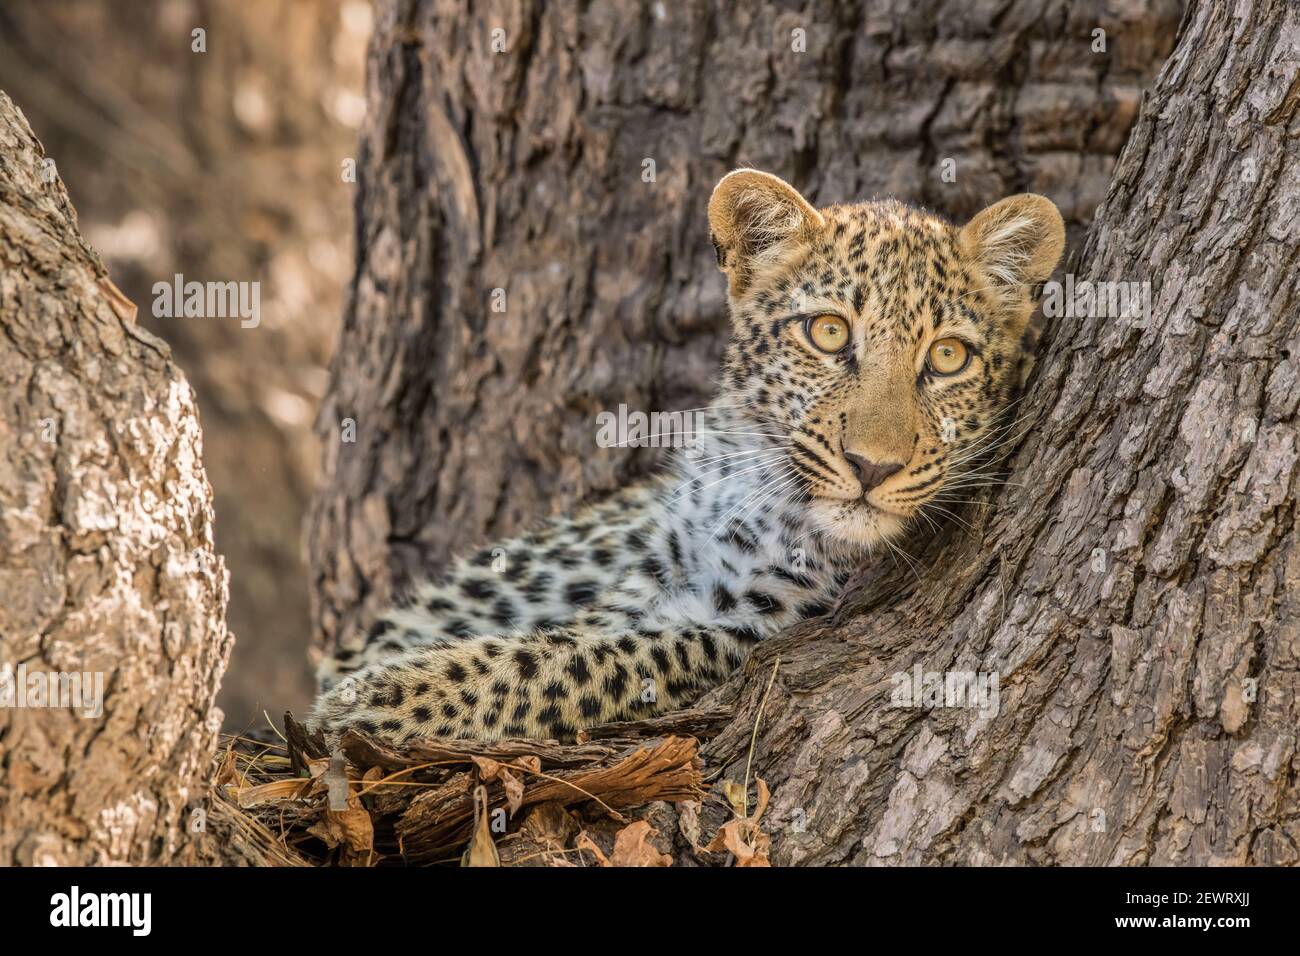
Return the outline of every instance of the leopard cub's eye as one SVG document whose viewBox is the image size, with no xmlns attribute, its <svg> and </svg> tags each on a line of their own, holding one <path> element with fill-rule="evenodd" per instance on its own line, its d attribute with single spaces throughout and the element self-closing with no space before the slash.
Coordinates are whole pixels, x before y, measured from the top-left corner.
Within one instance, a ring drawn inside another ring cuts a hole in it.
<svg viewBox="0 0 1300 956">
<path fill-rule="evenodd" d="M 848 322 L 839 316 L 831 315 L 819 315 L 809 319 L 805 327 L 807 337 L 816 348 L 832 355 L 843 349 L 848 342 L 850 328 Z"/>
<path fill-rule="evenodd" d="M 932 371 L 940 375 L 953 375 L 963 370 L 969 362 L 970 355 L 966 345 L 958 339 L 952 338 L 945 338 L 936 341 L 930 346 L 927 359 L 927 363 Z"/>
</svg>

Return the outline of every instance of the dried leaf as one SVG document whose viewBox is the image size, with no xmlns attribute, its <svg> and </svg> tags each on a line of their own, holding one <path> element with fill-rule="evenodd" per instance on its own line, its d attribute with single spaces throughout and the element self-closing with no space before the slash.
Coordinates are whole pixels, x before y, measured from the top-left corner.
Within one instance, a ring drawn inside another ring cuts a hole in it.
<svg viewBox="0 0 1300 956">
<path fill-rule="evenodd" d="M 621 830 L 616 836 L 611 865 L 618 867 L 665 867 L 673 865 L 671 856 L 662 853 L 649 842 L 650 838 L 659 834 L 646 820 L 637 820 Z"/>
<path fill-rule="evenodd" d="M 557 802 L 548 802 L 538 806 L 529 813 L 519 830 L 520 835 L 541 846 L 556 849 L 563 849 L 580 828 L 576 818 Z"/>
<path fill-rule="evenodd" d="M 336 752 L 330 760 L 324 761 L 326 767 L 322 773 L 317 764 L 322 761 L 312 760 L 308 762 L 309 771 L 318 775 L 309 781 L 300 781 L 309 786 L 314 793 L 327 788 L 330 798 L 322 816 L 308 831 L 323 840 L 329 847 L 344 846 L 351 854 L 345 854 L 345 862 L 355 862 L 356 858 L 368 859 L 373 855 L 374 833 L 373 821 L 358 795 L 352 792 L 342 755 Z M 369 770 L 366 777 L 374 780 L 374 775 Z"/>
<path fill-rule="evenodd" d="M 512 764 L 501 762 L 487 757 L 475 755 L 471 759 L 479 771 L 481 780 L 485 783 L 497 780 L 501 782 L 505 792 L 510 817 L 513 818 L 522 805 L 525 789 L 524 781 L 510 770 L 521 768 L 535 770 L 540 770 L 540 760 L 535 757 L 524 757 Z"/>
<path fill-rule="evenodd" d="M 679 828 L 683 836 L 694 850 L 698 851 L 702 849 L 700 845 L 701 833 L 699 815 L 701 804 L 697 801 L 680 801 L 676 805 L 679 821 Z"/>
<path fill-rule="evenodd" d="M 480 785 L 475 789 L 474 796 L 475 810 L 478 822 L 469 844 L 462 856 L 461 863 L 462 867 L 500 867 L 500 859 L 490 831 L 487 790 L 485 786 Z"/>
<path fill-rule="evenodd" d="M 522 780 L 502 767 L 500 774 L 507 799 L 510 817 L 514 817 L 522 805 L 525 788 Z"/>
<path fill-rule="evenodd" d="M 724 850 L 730 851 L 736 859 L 736 865 L 740 867 L 769 867 L 770 837 L 751 822 L 742 818 L 735 818 L 722 826 L 706 849 L 712 852 Z"/>
<path fill-rule="evenodd" d="M 298 800 L 304 797 L 311 783 L 300 778 L 287 778 L 253 786 L 232 790 L 231 794 L 237 801 L 239 806 L 245 809 L 267 803 Z"/>
<path fill-rule="evenodd" d="M 575 849 L 588 851 L 595 855 L 597 866 L 602 867 L 608 867 L 612 866 L 609 860 L 598 846 L 584 830 L 579 835 L 575 845 Z"/>
<path fill-rule="evenodd" d="M 566 857 L 565 852 L 582 828 L 576 818 L 558 802 L 550 802 L 523 809 L 522 822 L 515 832 L 500 838 L 497 845 L 503 866 L 574 866 L 574 862 Z"/>
<path fill-rule="evenodd" d="M 357 853 L 370 853 L 373 849 L 373 824 L 368 812 L 359 808 L 350 808 L 346 810 L 333 810 L 326 808 L 320 820 L 307 831 L 317 836 L 331 848 L 342 845 Z"/>
<path fill-rule="evenodd" d="M 346 842 L 350 849 L 359 852 L 369 852 L 373 850 L 374 834 L 373 823 L 368 812 L 361 808 L 351 809 L 343 811 L 327 811 L 328 816 L 335 821 L 343 833 Z"/>
<path fill-rule="evenodd" d="M 745 814 L 744 808 L 745 804 L 745 789 L 742 784 L 731 780 L 723 780 L 720 785 L 722 792 L 732 809 L 734 815 L 743 818 Z"/>
<path fill-rule="evenodd" d="M 527 755 L 516 758 L 511 762 L 511 766 L 534 773 L 539 773 L 541 770 L 541 758 L 535 755 Z"/>
<path fill-rule="evenodd" d="M 770 792 L 763 778 L 757 778 L 758 801 L 753 815 L 747 818 L 741 815 L 739 808 L 745 804 L 743 786 L 729 782 L 724 782 L 724 792 L 736 813 L 736 817 L 722 826 L 705 850 L 711 852 L 728 851 L 732 853 L 738 867 L 770 867 L 770 838 L 759 826 L 759 822 L 770 801 Z"/>
<path fill-rule="evenodd" d="M 214 787 L 219 789 L 227 784 L 237 781 L 240 777 L 238 769 L 238 762 L 232 744 L 227 749 L 221 765 L 214 781 Z"/>
</svg>

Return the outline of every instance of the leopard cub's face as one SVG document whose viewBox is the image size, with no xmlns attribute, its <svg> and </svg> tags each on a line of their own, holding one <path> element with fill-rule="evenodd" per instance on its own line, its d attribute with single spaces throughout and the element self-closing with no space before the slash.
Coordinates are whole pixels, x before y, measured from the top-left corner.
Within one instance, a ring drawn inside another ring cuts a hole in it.
<svg viewBox="0 0 1300 956">
<path fill-rule="evenodd" d="M 785 476 L 805 493 L 813 524 L 841 541 L 866 546 L 895 534 L 924 507 L 951 508 L 978 479 L 970 471 L 1000 439 L 999 418 L 1017 391 L 1029 360 L 1022 347 L 1036 286 L 1048 278 L 1062 255 L 1065 229 L 1051 201 L 1026 193 L 988 207 L 963 228 L 894 202 L 839 205 L 817 211 L 783 180 L 752 170 L 738 170 L 718 183 L 708 211 L 720 267 L 728 274 L 733 333 L 725 364 L 723 401 L 750 419 L 757 433 L 783 435 Z"/>
</svg>

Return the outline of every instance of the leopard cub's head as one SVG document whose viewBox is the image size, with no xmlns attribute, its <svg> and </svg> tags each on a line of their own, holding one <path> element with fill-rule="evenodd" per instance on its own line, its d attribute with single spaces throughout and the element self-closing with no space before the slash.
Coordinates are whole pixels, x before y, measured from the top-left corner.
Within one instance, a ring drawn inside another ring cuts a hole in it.
<svg viewBox="0 0 1300 956">
<path fill-rule="evenodd" d="M 709 219 L 720 268 L 728 275 L 733 334 L 725 359 L 722 400 L 769 433 L 786 435 L 784 467 L 806 497 L 814 525 L 840 540 L 860 545 L 873 543 L 900 531 L 924 506 L 951 507 L 977 480 L 970 470 L 999 439 L 998 426 L 1031 361 L 1023 345 L 1037 287 L 1049 278 L 1063 251 L 1064 227 L 1056 206 L 1042 195 L 1022 194 L 994 203 L 961 227 L 893 201 L 835 205 L 818 211 L 779 177 L 743 168 L 721 179 L 709 201 Z"/>
</svg>

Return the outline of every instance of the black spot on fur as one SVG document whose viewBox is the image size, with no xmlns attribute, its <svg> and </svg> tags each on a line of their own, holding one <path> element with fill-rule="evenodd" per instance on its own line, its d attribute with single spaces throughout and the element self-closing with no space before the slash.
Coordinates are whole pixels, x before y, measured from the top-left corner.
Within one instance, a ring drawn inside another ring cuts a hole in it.
<svg viewBox="0 0 1300 956">
<path fill-rule="evenodd" d="M 689 671 L 690 667 L 689 646 L 684 640 L 678 640 L 675 644 L 674 648 L 680 669 L 684 671 Z"/>
<path fill-rule="evenodd" d="M 715 606 L 720 613 L 727 613 L 734 609 L 737 602 L 735 596 L 723 584 L 719 583 L 715 586 L 713 596 Z"/>
<path fill-rule="evenodd" d="M 715 643 L 711 636 L 707 634 L 700 634 L 700 644 L 706 659 L 710 662 L 716 661 L 717 657 L 717 652 Z"/>
<path fill-rule="evenodd" d="M 536 574 L 533 578 L 522 590 L 523 595 L 531 602 L 536 603 L 543 599 L 548 592 L 554 581 L 554 577 L 551 573 L 542 571 Z"/>
<path fill-rule="evenodd" d="M 491 617 L 494 623 L 507 628 L 513 627 L 517 619 L 517 611 L 512 602 L 507 598 L 501 597 L 493 604 Z"/>
<path fill-rule="evenodd" d="M 616 663 L 614 672 L 605 682 L 604 689 L 609 698 L 615 700 L 621 700 L 626 690 L 628 679 L 628 673 L 621 663 Z"/>
<path fill-rule="evenodd" d="M 453 638 L 460 639 L 465 639 L 473 636 L 473 627 L 467 622 L 461 619 L 458 619 L 447 622 L 446 627 L 447 631 Z"/>
<path fill-rule="evenodd" d="M 578 688 L 584 686 L 591 680 L 591 675 L 586 658 L 581 654 L 574 654 L 567 665 L 565 671 Z"/>
<path fill-rule="evenodd" d="M 653 556 L 647 556 L 641 563 L 640 567 L 643 573 L 654 579 L 661 588 L 666 588 L 670 582 L 669 575 L 661 562 Z"/>
<path fill-rule="evenodd" d="M 496 586 L 490 581 L 472 578 L 462 582 L 461 589 L 466 596 L 474 600 L 484 601 L 493 597 L 497 594 Z"/>
<path fill-rule="evenodd" d="M 687 697 L 692 696 L 698 691 L 697 685 L 689 681 L 669 681 L 665 688 L 667 694 L 670 700 L 676 701 L 680 701 Z"/>
<path fill-rule="evenodd" d="M 565 596 L 567 601 L 576 606 L 582 606 L 589 604 L 595 600 L 599 590 L 598 582 L 589 581 L 576 581 L 566 585 Z"/>
<path fill-rule="evenodd" d="M 765 592 L 754 590 L 746 591 L 744 596 L 747 602 L 759 613 L 765 615 L 773 615 L 782 612 L 784 608 L 780 601 L 773 596 Z"/>
<path fill-rule="evenodd" d="M 749 627 L 740 626 L 738 627 L 728 627 L 724 629 L 739 641 L 743 643 L 753 643 L 758 641 L 762 638 L 758 631 Z"/>
<path fill-rule="evenodd" d="M 519 649 L 514 654 L 514 658 L 521 678 L 526 680 L 532 678 L 537 672 L 537 662 L 535 658 L 532 654 L 525 650 Z"/>
</svg>

